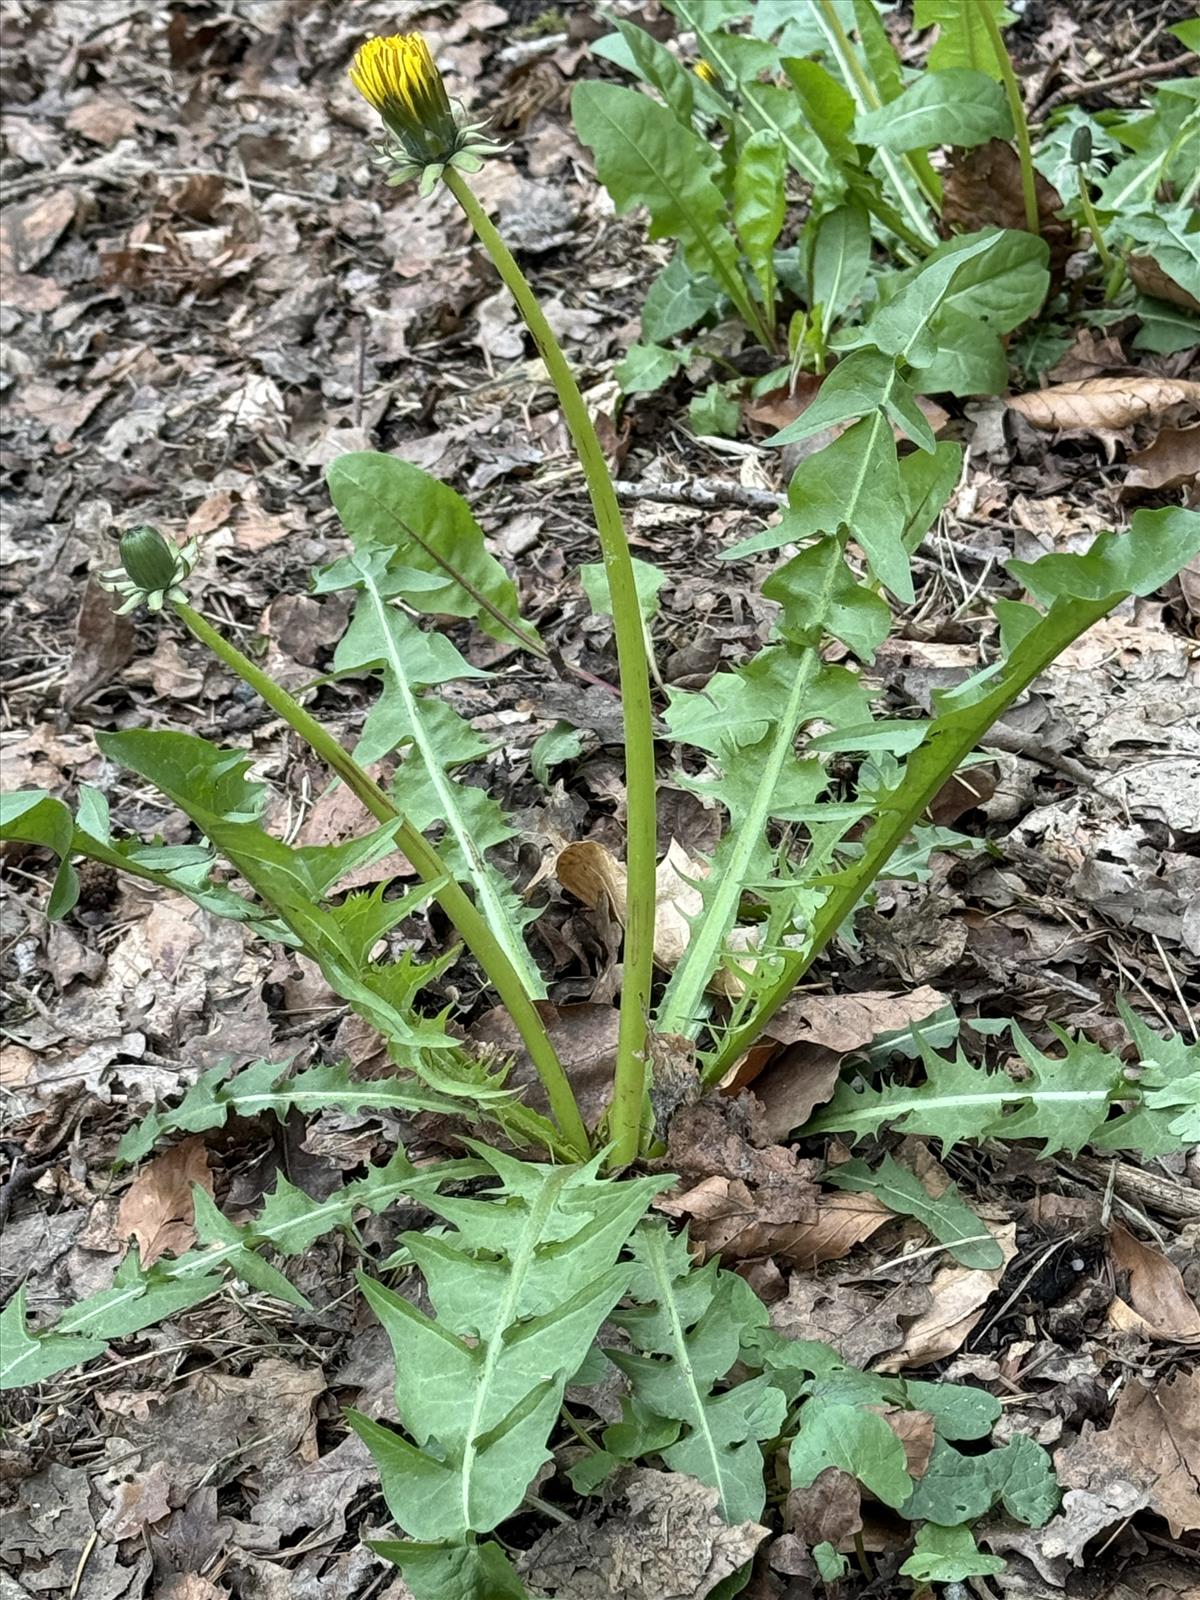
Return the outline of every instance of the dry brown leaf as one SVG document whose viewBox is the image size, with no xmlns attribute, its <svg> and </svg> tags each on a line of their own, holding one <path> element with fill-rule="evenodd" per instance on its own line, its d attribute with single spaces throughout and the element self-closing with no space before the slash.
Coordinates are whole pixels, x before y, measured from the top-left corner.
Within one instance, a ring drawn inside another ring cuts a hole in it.
<svg viewBox="0 0 1200 1600">
<path fill-rule="evenodd" d="M 1195 489 L 1200 485 L 1200 423 L 1184 428 L 1164 428 L 1149 447 L 1129 456 L 1130 468 L 1123 487 L 1129 489 L 1156 490 L 1183 486 Z"/>
<path fill-rule="evenodd" d="M 673 970 L 686 950 L 690 936 L 690 922 L 703 908 L 702 891 L 687 880 L 703 880 L 708 874 L 708 865 L 692 856 L 673 838 L 656 870 L 655 961 L 662 969 Z M 626 868 L 606 846 L 594 840 L 569 844 L 557 855 L 554 870 L 562 886 L 585 904 L 593 908 L 604 902 L 610 914 L 623 928 L 625 922 L 627 889 Z M 709 986 L 722 994 L 740 994 L 743 985 L 729 973 L 717 972 Z M 754 929 L 732 929 L 728 941 L 730 947 L 745 949 L 753 942 Z"/>
<path fill-rule="evenodd" d="M 227 1591 L 219 1588 L 210 1580 L 198 1574 L 192 1573 L 176 1573 L 167 1577 L 164 1584 L 158 1589 L 158 1600 L 226 1600 Z"/>
<path fill-rule="evenodd" d="M 845 1056 L 872 1043 L 877 1037 L 920 1023 L 948 1004 L 944 995 L 926 985 L 906 994 L 867 991 L 856 995 L 802 995 L 784 1005 L 769 1026 L 771 1036 L 787 1047 L 773 1055 L 757 1047 L 732 1069 L 720 1087 L 730 1094 L 750 1083 L 765 1112 L 765 1131 L 772 1139 L 781 1139 L 807 1122 L 814 1108 L 832 1095 Z"/>
<path fill-rule="evenodd" d="M 1102 1431 L 1085 1421 L 1079 1438 L 1055 1455 L 1056 1474 L 1064 1488 L 1102 1494 L 1109 1483 L 1125 1484 L 1147 1497 L 1150 1508 L 1167 1521 L 1173 1539 L 1200 1527 L 1200 1372 L 1178 1373 L 1169 1381 L 1150 1388 L 1132 1380 L 1120 1394 L 1110 1426 Z"/>
<path fill-rule="evenodd" d="M 1118 1223 L 1110 1230 L 1109 1247 L 1114 1265 L 1118 1271 L 1128 1275 L 1128 1302 L 1118 1296 L 1110 1305 L 1107 1319 L 1117 1328 L 1141 1333 L 1152 1339 L 1192 1342 L 1200 1338 L 1200 1311 L 1187 1292 L 1180 1270 L 1158 1250 L 1143 1242 Z"/>
<path fill-rule="evenodd" d="M 241 1472 L 279 1471 L 293 1454 L 302 1462 L 314 1462 L 320 1457 L 314 1403 L 326 1391 L 326 1378 L 320 1368 L 304 1368 L 275 1356 L 258 1360 L 244 1377 L 209 1367 L 186 1377 L 165 1395 L 156 1394 L 144 1419 L 135 1412 L 124 1416 L 122 1438 L 146 1459 L 163 1462 L 170 1474 L 174 1496 L 181 1498 L 212 1475 L 214 1460 L 236 1461 Z"/>
<path fill-rule="evenodd" d="M 670 1215 L 689 1217 L 689 1236 L 707 1255 L 718 1254 L 729 1261 L 778 1255 L 808 1270 L 826 1261 L 841 1259 L 896 1215 L 874 1196 L 845 1193 L 820 1194 L 813 1214 L 814 1197 L 810 1185 L 798 1183 L 792 1188 L 757 1190 L 738 1180 L 714 1174 L 681 1194 L 673 1194 L 657 1201 L 657 1208 Z"/>
<path fill-rule="evenodd" d="M 795 1152 L 777 1144 L 763 1144 L 754 1104 L 746 1096 L 736 1100 L 712 1095 L 700 1102 L 680 1105 L 669 1123 L 664 1167 L 693 1182 L 691 1187 L 662 1197 L 656 1204 L 666 1214 L 689 1218 L 689 1237 L 706 1253 L 736 1260 L 788 1253 L 792 1235 L 816 1218 L 818 1193 L 814 1178 L 816 1162 L 798 1159 Z"/>
<path fill-rule="evenodd" d="M 690 937 L 690 922 L 703 911 L 703 894 L 694 881 L 707 877 L 707 865 L 691 857 L 677 841 L 672 839 L 656 873 L 656 904 L 654 950 L 656 962 L 672 971 L 686 951 Z"/>
<path fill-rule="evenodd" d="M 915 1479 L 924 1477 L 936 1440 L 933 1414 L 917 1410 L 870 1406 L 866 1408 L 881 1415 L 904 1446 L 907 1472 Z"/>
<path fill-rule="evenodd" d="M 69 188 L 50 191 L 27 202 L 7 208 L 0 229 L 0 270 L 6 278 L 10 273 L 25 274 L 48 255 L 76 214 L 76 196 Z"/>
<path fill-rule="evenodd" d="M 132 136 L 136 129 L 136 118 L 133 108 L 124 96 L 103 93 L 90 96 L 70 111 L 65 120 L 65 126 L 95 144 L 110 148 L 121 139 Z"/>
<path fill-rule="evenodd" d="M 35 314 L 55 310 L 61 304 L 66 291 L 51 278 L 37 275 L 12 272 L 4 272 L 0 278 L 0 304 L 22 312 Z"/>
<path fill-rule="evenodd" d="M 681 1472 L 666 1473 L 647 1468 L 625 1470 L 608 1481 L 602 1506 L 593 1500 L 578 1518 L 559 1522 L 517 1561 L 519 1573 L 538 1591 L 561 1595 L 592 1596 L 620 1594 L 622 1600 L 663 1600 L 667 1596 L 687 1596 L 691 1600 L 704 1600 L 736 1570 L 746 1565 L 769 1534 L 766 1527 L 750 1521 L 729 1526 L 717 1510 L 718 1491 Z M 613 1574 L 619 1574 L 619 1591 L 613 1589 Z"/>
<path fill-rule="evenodd" d="M 1104 376 L 1116 376 L 1126 372 L 1133 374 L 1139 369 L 1129 366 L 1120 340 L 1113 334 L 1080 325 L 1074 331 L 1071 346 L 1047 373 L 1047 381 L 1053 385 Z"/>
<path fill-rule="evenodd" d="M 838 1547 L 843 1540 L 851 1538 L 862 1529 L 861 1493 L 857 1480 L 850 1474 L 837 1467 L 827 1467 L 807 1487 L 790 1489 L 785 1508 L 785 1527 L 803 1538 L 809 1547 L 825 1541 Z"/>
<path fill-rule="evenodd" d="M 624 867 L 606 846 L 594 841 L 582 841 L 567 845 L 558 855 L 554 870 L 562 886 L 586 905 L 593 908 L 606 900 L 610 914 L 623 922 L 626 894 L 626 873 Z"/>
<path fill-rule="evenodd" d="M 143 1168 L 122 1197 L 116 1218 L 119 1238 L 136 1238 L 141 1264 L 146 1268 L 168 1252 L 178 1257 L 195 1243 L 192 1185 L 199 1184 L 211 1197 L 214 1184 L 207 1163 L 207 1152 L 203 1138 L 192 1137 L 162 1153 Z"/>
<path fill-rule="evenodd" d="M 171 699 L 192 700 L 198 697 L 203 688 L 205 679 L 204 660 L 198 657 L 192 659 L 184 653 L 176 639 L 162 632 L 158 637 L 152 655 L 140 657 L 132 663 L 124 677 L 125 683 L 151 686 L 156 695 Z"/>
<path fill-rule="evenodd" d="M 1167 273 L 1151 255 L 1131 255 L 1127 261 L 1129 275 L 1136 287 L 1144 294 L 1181 307 L 1200 316 L 1200 302 L 1184 287 Z M 1196 342 L 1200 344 L 1200 332 Z"/>
<path fill-rule="evenodd" d="M 832 1345 L 847 1363 L 866 1368 L 882 1354 L 897 1348 L 903 1339 L 899 1324 L 902 1319 L 924 1316 L 931 1306 L 930 1288 L 919 1284 L 898 1284 L 881 1295 L 868 1293 L 834 1277 L 818 1280 L 809 1275 L 793 1273 L 786 1298 L 770 1306 L 771 1325 L 787 1338 L 819 1339 Z"/>
<path fill-rule="evenodd" d="M 1126 1523 L 1149 1504 L 1148 1492 L 1131 1484 L 1117 1465 L 1113 1464 L 1107 1481 L 1096 1477 L 1090 1490 L 1070 1489 L 1064 1494 L 1060 1513 L 1041 1530 L 1033 1530 L 999 1527 L 995 1538 L 989 1533 L 984 1541 L 999 1554 L 1016 1549 L 1033 1562 L 1041 1573 L 1058 1588 L 1065 1588 L 1065 1573 L 1060 1571 L 1064 1557 L 1076 1566 L 1084 1566 L 1086 1545 L 1115 1525 Z"/>
<path fill-rule="evenodd" d="M 94 578 L 89 578 L 82 597 L 75 624 L 75 644 L 62 693 L 62 703 L 68 711 L 73 710 L 111 680 L 130 660 L 134 651 L 136 628 L 132 617 L 117 614 L 111 594 L 102 589 Z"/>
<path fill-rule="evenodd" d="M 1113 434 L 1158 416 L 1175 406 L 1200 407 L 1200 382 L 1142 374 L 1138 376 L 1086 379 L 1078 382 L 1061 384 L 1009 399 L 1006 404 L 1037 428 L 1065 431 L 1076 430 Z"/>
<path fill-rule="evenodd" d="M 236 499 L 231 490 L 218 490 L 201 501 L 190 514 L 184 531 L 187 538 L 202 538 L 216 531 L 230 520 Z"/>
<path fill-rule="evenodd" d="M 617 1050 L 618 1012 L 613 1006 L 590 1002 L 558 1007 L 545 1002 L 538 1005 L 548 1033 L 577 1098 L 584 1121 L 590 1128 L 597 1124 L 610 1102 Z M 474 1043 L 490 1045 L 515 1058 L 508 1086 L 524 1089 L 526 1102 L 545 1113 L 549 1108 L 543 1087 L 506 1009 L 499 1006 L 479 1019 L 470 1030 Z"/>
<path fill-rule="evenodd" d="M 171 1507 L 169 1497 L 171 1486 L 170 1477 L 164 1462 L 154 1462 L 147 1471 L 133 1474 L 118 1484 L 113 1501 L 97 1524 L 105 1539 L 116 1541 L 140 1536 L 147 1525 L 157 1523 L 170 1514 Z"/>
<path fill-rule="evenodd" d="M 954 149 L 943 179 L 942 227 L 946 235 L 970 232 L 989 225 L 1005 229 L 1024 230 L 1026 221 L 1020 157 L 1010 143 L 995 138 L 970 150 Z M 1063 203 L 1056 189 L 1039 173 L 1035 173 L 1039 233 L 1050 248 L 1051 294 L 1061 279 L 1073 245 L 1071 224 L 1059 217 Z"/>
<path fill-rule="evenodd" d="M 895 1214 L 874 1195 L 836 1192 L 822 1192 L 819 1199 L 817 1216 L 809 1223 L 796 1224 L 783 1251 L 798 1266 L 811 1268 L 828 1261 L 842 1259 L 887 1222 L 894 1219 Z"/>
<path fill-rule="evenodd" d="M 770 1035 L 787 1045 L 808 1044 L 823 1046 L 844 1055 L 871 1044 L 882 1035 L 900 1031 L 920 1023 L 948 1005 L 947 996 L 927 985 L 907 993 L 872 991 L 841 995 L 805 994 L 783 1005 L 769 1024 Z"/>
<path fill-rule="evenodd" d="M 344 784 L 333 788 L 327 788 L 318 797 L 308 813 L 298 836 L 298 843 L 304 847 L 342 843 L 363 833 L 371 824 L 371 818 L 364 805 Z M 415 877 L 415 870 L 402 852 L 393 851 L 379 861 L 354 869 L 338 880 L 338 891 L 344 892 L 399 878 Z"/>
<path fill-rule="evenodd" d="M 1004 1258 L 1002 1266 L 990 1270 L 944 1267 L 935 1274 L 929 1286 L 932 1302 L 931 1308 L 908 1327 L 901 1345 L 877 1363 L 877 1371 L 898 1371 L 905 1367 L 918 1367 L 941 1359 L 957 1351 L 980 1319 L 987 1301 L 998 1285 L 1008 1263 L 1016 1255 L 1015 1224 L 1000 1225 L 984 1223 L 1000 1245 Z"/>
<path fill-rule="evenodd" d="M 255 552 L 259 551 L 297 530 L 303 524 L 296 512 L 290 510 L 280 513 L 272 513 L 262 506 L 256 491 L 245 491 L 234 521 L 234 541 L 239 548 Z M 269 397 L 262 401 L 262 414 L 265 418 L 270 401 Z M 244 414 L 237 418 L 242 425 L 252 425 Z M 255 421 L 260 420 L 256 412 Z"/>
</svg>

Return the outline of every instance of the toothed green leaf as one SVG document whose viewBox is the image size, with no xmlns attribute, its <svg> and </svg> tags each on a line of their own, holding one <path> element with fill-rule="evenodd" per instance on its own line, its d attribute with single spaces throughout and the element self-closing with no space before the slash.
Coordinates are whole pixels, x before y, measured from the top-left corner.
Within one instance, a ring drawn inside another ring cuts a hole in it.
<svg viewBox="0 0 1200 1600">
<path fill-rule="evenodd" d="M 441 1236 L 408 1234 L 403 1241 L 426 1276 L 433 1317 L 370 1278 L 361 1279 L 363 1290 L 392 1342 L 397 1370 L 397 1406 L 404 1435 L 352 1413 L 350 1421 L 376 1457 L 392 1516 L 409 1535 L 422 1542 L 462 1541 L 472 1532 L 487 1532 L 517 1508 L 532 1477 L 549 1454 L 547 1440 L 562 1403 L 563 1391 L 628 1282 L 631 1268 L 617 1263 L 625 1240 L 663 1180 L 653 1178 L 619 1182 L 598 1178 L 599 1156 L 585 1167 L 535 1167 L 477 1145 L 480 1157 L 496 1174 L 500 1185 L 479 1198 L 431 1197 L 429 1202 L 456 1230 Z"/>
</svg>

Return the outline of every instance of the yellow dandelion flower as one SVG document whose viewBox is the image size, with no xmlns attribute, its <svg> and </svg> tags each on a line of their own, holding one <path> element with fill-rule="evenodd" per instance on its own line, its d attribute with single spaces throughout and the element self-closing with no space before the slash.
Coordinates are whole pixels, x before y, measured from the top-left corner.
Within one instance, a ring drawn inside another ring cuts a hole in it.
<svg viewBox="0 0 1200 1600">
<path fill-rule="evenodd" d="M 358 92 L 380 113 L 388 127 L 413 155 L 431 161 L 447 161 L 458 146 L 459 131 L 441 75 L 421 34 L 370 38 L 357 50 L 348 75 Z"/>
<path fill-rule="evenodd" d="M 422 35 L 416 33 L 367 39 L 356 52 L 348 74 L 355 88 L 379 113 L 393 139 L 381 159 L 394 184 L 419 175 L 422 193 L 428 193 L 448 164 L 462 171 L 477 171 L 482 158 L 499 148 L 480 136 L 479 126 L 461 125 L 451 105 L 442 76 Z"/>
<path fill-rule="evenodd" d="M 700 60 L 693 65 L 693 73 L 707 84 L 719 87 L 721 82 L 718 72 L 705 60 Z"/>
</svg>

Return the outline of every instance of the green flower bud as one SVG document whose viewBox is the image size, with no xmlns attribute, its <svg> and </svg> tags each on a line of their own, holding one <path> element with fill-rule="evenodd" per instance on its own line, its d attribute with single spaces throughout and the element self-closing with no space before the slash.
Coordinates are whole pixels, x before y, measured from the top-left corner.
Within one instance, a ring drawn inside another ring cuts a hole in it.
<svg viewBox="0 0 1200 1600">
<path fill-rule="evenodd" d="M 193 570 L 198 556 L 198 549 L 195 539 L 178 548 L 151 525 L 140 525 L 125 533 L 120 540 L 121 567 L 100 577 L 101 586 L 120 596 L 123 603 L 117 610 L 123 614 L 144 605 L 152 612 L 160 611 L 167 601 L 182 601 L 185 597 L 180 585 Z"/>
<path fill-rule="evenodd" d="M 1086 124 L 1081 124 L 1075 130 L 1071 141 L 1069 153 L 1072 163 L 1078 166 L 1087 165 L 1091 160 L 1093 144 L 1091 130 Z"/>
<path fill-rule="evenodd" d="M 122 564 L 131 583 L 144 592 L 167 591 L 177 579 L 179 549 L 170 545 L 157 529 L 149 525 L 141 525 L 126 532 L 121 538 L 119 547 Z"/>
</svg>

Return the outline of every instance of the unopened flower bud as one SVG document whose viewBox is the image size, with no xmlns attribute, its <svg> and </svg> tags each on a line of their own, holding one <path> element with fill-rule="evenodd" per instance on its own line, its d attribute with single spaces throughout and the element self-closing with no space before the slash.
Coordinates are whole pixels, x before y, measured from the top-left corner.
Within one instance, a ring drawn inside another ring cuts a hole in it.
<svg viewBox="0 0 1200 1600">
<path fill-rule="evenodd" d="M 144 604 L 151 611 L 160 611 L 166 601 L 185 599 L 180 585 L 193 569 L 198 552 L 194 539 L 183 547 L 175 546 L 151 525 L 140 525 L 123 534 L 119 544 L 122 567 L 100 576 L 101 585 L 120 596 L 124 602 L 117 610 L 122 613 L 131 611 Z"/>
<path fill-rule="evenodd" d="M 119 547 L 121 560 L 126 574 L 131 582 L 146 592 L 168 589 L 176 579 L 178 550 L 170 546 L 159 531 L 152 526 L 143 524 L 128 531 L 121 538 Z"/>
<path fill-rule="evenodd" d="M 1093 145 L 1091 130 L 1086 124 L 1081 124 L 1075 130 L 1072 137 L 1069 151 L 1071 162 L 1077 166 L 1087 165 L 1091 160 Z"/>
</svg>

